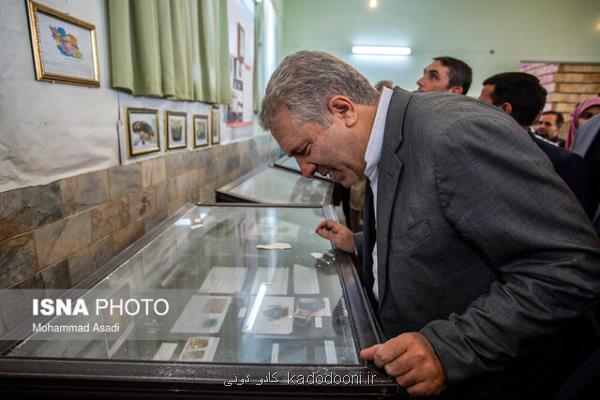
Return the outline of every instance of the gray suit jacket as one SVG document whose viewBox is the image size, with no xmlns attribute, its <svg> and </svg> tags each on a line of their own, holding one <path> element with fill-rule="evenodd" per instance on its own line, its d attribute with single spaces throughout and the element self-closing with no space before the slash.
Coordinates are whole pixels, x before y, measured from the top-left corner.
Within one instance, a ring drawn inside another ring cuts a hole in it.
<svg viewBox="0 0 600 400">
<path fill-rule="evenodd" d="M 369 212 L 369 195 L 366 200 L 363 263 L 365 285 L 370 291 L 369 276 L 372 269 L 371 251 L 376 234 L 378 249 L 379 318 L 387 337 L 393 337 L 406 331 L 420 331 L 429 339 L 443 364 L 449 383 L 453 384 L 504 369 L 533 350 L 533 342 L 560 331 L 563 322 L 581 314 L 595 302 L 600 292 L 600 242 L 579 202 L 555 172 L 549 160 L 512 119 L 498 109 L 468 97 L 445 94 L 412 94 L 396 87 L 388 111 L 379 173 L 376 233 Z"/>
</svg>

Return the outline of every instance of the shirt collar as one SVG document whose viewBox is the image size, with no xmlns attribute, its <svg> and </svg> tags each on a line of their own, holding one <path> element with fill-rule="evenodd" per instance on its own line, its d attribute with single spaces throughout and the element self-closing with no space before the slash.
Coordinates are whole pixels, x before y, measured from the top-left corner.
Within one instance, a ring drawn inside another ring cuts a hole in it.
<svg viewBox="0 0 600 400">
<path fill-rule="evenodd" d="M 387 112 L 393 92 L 390 88 L 384 87 L 381 92 L 376 114 L 365 154 L 365 161 L 366 163 L 365 174 L 370 181 L 375 181 L 377 177 L 377 169 L 381 157 Z"/>
</svg>

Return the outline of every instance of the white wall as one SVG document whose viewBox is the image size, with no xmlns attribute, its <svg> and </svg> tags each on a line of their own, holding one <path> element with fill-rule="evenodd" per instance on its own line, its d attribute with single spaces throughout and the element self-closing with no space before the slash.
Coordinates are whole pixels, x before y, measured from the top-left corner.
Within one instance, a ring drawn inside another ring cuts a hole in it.
<svg viewBox="0 0 600 400">
<path fill-rule="evenodd" d="M 90 88 L 72 85 L 36 81 L 25 0 L 3 0 L 0 6 L 0 192 L 29 185 L 47 183 L 56 179 L 117 165 L 118 159 L 118 148 L 116 131 L 117 111 L 117 92 L 109 88 L 108 35 L 106 17 L 106 3 L 102 1 L 86 1 L 48 0 L 39 2 L 96 25 L 99 51 L 100 88 Z"/>
<path fill-rule="evenodd" d="M 91 88 L 73 85 L 36 81 L 35 76 L 26 5 L 25 0 L 0 0 L 0 192 L 29 186 L 46 184 L 55 180 L 111 167 L 119 164 L 119 145 L 117 125 L 125 107 L 145 105 L 161 110 L 161 120 L 164 109 L 188 111 L 188 130 L 191 130 L 191 112 L 205 112 L 209 109 L 205 104 L 197 102 L 176 102 L 159 99 L 139 98 L 111 89 L 107 0 L 38 0 L 43 4 L 95 25 L 97 34 L 101 88 Z M 263 133 L 257 126 L 236 130 L 227 128 L 223 122 L 221 126 L 221 144 Z M 233 0 L 238 7 L 244 7 L 253 12 L 254 3 L 250 0 Z M 164 155 L 164 142 L 161 153 L 153 153 L 145 158 L 149 158 Z M 253 33 L 250 27 L 246 35 L 252 37 Z M 220 117 L 224 118 L 223 108 Z"/>
</svg>

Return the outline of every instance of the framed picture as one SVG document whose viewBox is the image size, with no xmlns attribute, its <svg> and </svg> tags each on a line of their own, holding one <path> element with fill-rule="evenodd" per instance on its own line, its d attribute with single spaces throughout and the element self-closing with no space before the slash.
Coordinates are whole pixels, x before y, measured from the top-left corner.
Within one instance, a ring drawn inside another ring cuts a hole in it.
<svg viewBox="0 0 600 400">
<path fill-rule="evenodd" d="M 127 139 L 130 157 L 148 153 L 160 151 L 160 147 L 158 123 L 158 110 L 152 109 L 147 109 L 127 108 Z"/>
<path fill-rule="evenodd" d="M 220 140 L 220 111 L 218 107 L 213 107 L 211 110 L 211 145 L 219 144 Z"/>
<path fill-rule="evenodd" d="M 203 115 L 199 114 L 193 116 L 194 145 L 194 148 L 203 147 L 209 145 L 208 133 L 209 135 L 209 122 L 208 115 Z"/>
<path fill-rule="evenodd" d="M 97 42 L 95 26 L 91 24 L 30 0 L 28 0 L 29 23 L 35 67 L 36 79 L 41 80 L 74 84 L 96 87 L 100 87 Z"/>
<path fill-rule="evenodd" d="M 239 22 L 237 25 L 237 52 L 238 58 L 242 63 L 244 62 L 245 54 L 245 32 L 241 24 Z"/>
<path fill-rule="evenodd" d="M 167 149 L 178 149 L 187 147 L 187 113 L 181 112 L 165 111 L 165 123 L 166 145 Z"/>
</svg>

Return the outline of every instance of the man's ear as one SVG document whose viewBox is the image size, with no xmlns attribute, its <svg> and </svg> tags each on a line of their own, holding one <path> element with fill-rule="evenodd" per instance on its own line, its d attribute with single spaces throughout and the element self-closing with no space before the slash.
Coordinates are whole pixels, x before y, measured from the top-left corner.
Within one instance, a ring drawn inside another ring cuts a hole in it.
<svg viewBox="0 0 600 400">
<path fill-rule="evenodd" d="M 460 86 L 453 86 L 448 89 L 449 92 L 455 94 L 459 94 L 457 95 L 463 94 L 463 88 Z"/>
<path fill-rule="evenodd" d="M 354 102 L 347 97 L 342 95 L 336 95 L 331 97 L 328 101 L 328 110 L 333 117 L 336 117 L 344 121 L 345 125 L 349 127 L 355 124 L 358 118 L 357 110 Z"/>
<path fill-rule="evenodd" d="M 501 104 L 498 107 L 508 114 L 511 115 L 512 115 L 512 106 L 510 103 L 506 102 Z"/>
</svg>

